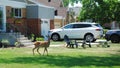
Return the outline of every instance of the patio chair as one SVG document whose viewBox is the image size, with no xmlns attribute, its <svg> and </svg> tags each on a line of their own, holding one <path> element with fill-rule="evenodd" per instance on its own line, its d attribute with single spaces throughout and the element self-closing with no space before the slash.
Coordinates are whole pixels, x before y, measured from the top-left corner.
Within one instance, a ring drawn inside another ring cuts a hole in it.
<svg viewBox="0 0 120 68">
<path fill-rule="evenodd" d="M 67 46 L 66 47 L 74 48 L 74 45 L 67 35 L 64 36 L 64 41 L 66 42 Z"/>
<path fill-rule="evenodd" d="M 85 39 L 84 41 L 83 39 L 82 46 L 84 49 L 86 44 L 87 45 L 91 48 L 91 43 L 90 39 L 88 43 Z"/>
</svg>

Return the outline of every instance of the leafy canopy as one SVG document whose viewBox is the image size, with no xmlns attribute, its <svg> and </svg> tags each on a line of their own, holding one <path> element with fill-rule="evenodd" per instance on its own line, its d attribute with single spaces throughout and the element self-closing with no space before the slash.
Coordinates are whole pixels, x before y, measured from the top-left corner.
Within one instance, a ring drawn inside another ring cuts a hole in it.
<svg viewBox="0 0 120 68">
<path fill-rule="evenodd" d="M 72 3 L 80 1 L 81 2 L 83 6 L 79 16 L 79 20 L 81 21 L 85 21 L 87 19 L 91 19 L 95 22 L 104 23 L 108 23 L 112 21 L 120 21 L 120 7 L 119 9 L 120 5 L 120 0 L 62 0 L 64 1 L 64 5 L 67 6 L 68 6 L 69 3 Z"/>
<path fill-rule="evenodd" d="M 108 23 L 112 21 L 120 21 L 120 12 L 119 14 L 120 10 L 120 7 L 119 9 L 120 5 L 120 1 L 118 0 L 82 0 L 82 4 L 83 4 L 82 10 L 80 14 L 80 20 L 83 21 L 87 19 L 91 19 L 96 22 L 103 23 L 107 22 Z"/>
</svg>

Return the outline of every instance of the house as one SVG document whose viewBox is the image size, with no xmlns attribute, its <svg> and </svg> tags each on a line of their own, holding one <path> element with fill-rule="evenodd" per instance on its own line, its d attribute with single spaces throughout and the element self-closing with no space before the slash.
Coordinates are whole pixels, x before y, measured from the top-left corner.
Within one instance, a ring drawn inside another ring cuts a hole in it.
<svg viewBox="0 0 120 68">
<path fill-rule="evenodd" d="M 68 7 L 68 12 L 69 12 L 67 16 L 67 19 L 70 21 L 68 22 L 73 22 L 80 21 L 76 18 L 79 17 L 82 6 L 80 2 L 76 3 L 75 2 L 72 6 L 71 2 Z"/>
<path fill-rule="evenodd" d="M 29 4 L 31 5 L 27 5 L 27 27 L 30 29 L 27 29 L 28 33 L 29 31 L 31 35 L 31 33 L 35 34 L 39 35 L 39 34 L 43 36 L 46 35 L 48 35 L 48 32 L 49 30 L 54 28 L 54 20 L 53 22 L 54 18 L 54 8 L 42 5 L 38 4 L 37 5 L 35 4 Z"/>
<path fill-rule="evenodd" d="M 33 0 L 44 5 L 50 6 L 55 8 L 54 15 L 55 13 L 54 22 L 54 28 L 58 28 L 63 26 L 63 25 L 67 24 L 66 19 L 67 12 L 67 8 L 65 6 L 64 8 L 63 1 L 61 0 Z"/>
<path fill-rule="evenodd" d="M 21 32 L 21 33 L 26 35 L 31 34 L 31 33 L 36 35 L 39 36 L 47 34 L 48 30 L 53 29 L 54 27 L 54 9 L 53 7 L 49 7 L 36 2 L 32 0 L 0 0 L 0 32 L 10 32 L 17 31 Z"/>
</svg>

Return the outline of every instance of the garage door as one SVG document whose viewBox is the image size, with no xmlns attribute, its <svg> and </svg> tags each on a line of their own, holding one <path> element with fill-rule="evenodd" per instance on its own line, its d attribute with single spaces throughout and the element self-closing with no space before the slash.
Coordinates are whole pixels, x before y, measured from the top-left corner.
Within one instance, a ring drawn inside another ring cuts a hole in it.
<svg viewBox="0 0 120 68">
<path fill-rule="evenodd" d="M 50 20 L 48 19 L 42 19 L 41 26 L 41 35 L 44 36 L 48 35 L 48 31 L 50 30 Z"/>
</svg>

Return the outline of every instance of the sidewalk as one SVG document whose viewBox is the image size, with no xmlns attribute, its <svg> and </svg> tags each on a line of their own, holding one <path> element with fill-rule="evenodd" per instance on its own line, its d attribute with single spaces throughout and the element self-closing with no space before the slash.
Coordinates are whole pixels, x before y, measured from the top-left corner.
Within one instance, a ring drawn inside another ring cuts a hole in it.
<svg viewBox="0 0 120 68">
<path fill-rule="evenodd" d="M 63 46 L 64 48 L 65 44 L 66 43 L 62 43 L 58 44 L 51 44 L 50 47 L 59 47 Z M 102 41 L 107 41 L 105 40 L 98 40 L 95 42 L 91 43 L 91 45 L 95 45 L 100 44 L 97 42 Z M 35 46 L 33 45 L 28 45 L 24 47 L 29 47 L 33 48 Z M 83 43 L 78 43 L 79 46 L 83 45 L 81 44 Z"/>
<path fill-rule="evenodd" d="M 66 46 L 64 44 L 60 44 L 54 45 L 56 44 L 51 44 L 50 47 L 55 47 Z M 30 45 L 28 45 L 24 47 L 34 48 L 33 47 L 35 46 L 33 45 L 28 46 Z"/>
</svg>

